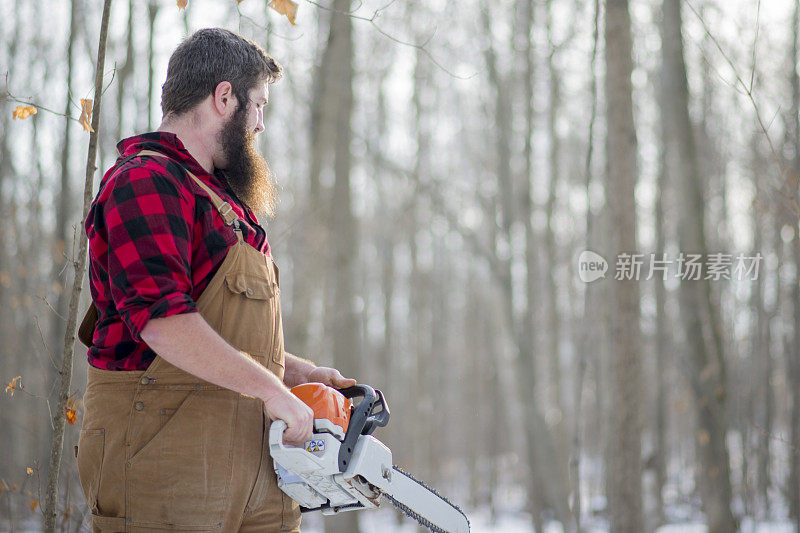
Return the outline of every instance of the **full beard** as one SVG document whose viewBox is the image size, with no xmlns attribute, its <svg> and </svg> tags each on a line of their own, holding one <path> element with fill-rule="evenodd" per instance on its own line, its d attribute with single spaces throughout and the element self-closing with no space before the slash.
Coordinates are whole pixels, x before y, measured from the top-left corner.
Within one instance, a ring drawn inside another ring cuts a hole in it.
<svg viewBox="0 0 800 533">
<path fill-rule="evenodd" d="M 229 185 L 239 199 L 255 212 L 273 218 L 276 206 L 277 188 L 275 178 L 266 161 L 255 149 L 255 133 L 247 130 L 245 109 L 238 109 L 228 122 L 220 131 L 218 138 L 222 148 L 226 164 L 224 175 Z"/>
</svg>

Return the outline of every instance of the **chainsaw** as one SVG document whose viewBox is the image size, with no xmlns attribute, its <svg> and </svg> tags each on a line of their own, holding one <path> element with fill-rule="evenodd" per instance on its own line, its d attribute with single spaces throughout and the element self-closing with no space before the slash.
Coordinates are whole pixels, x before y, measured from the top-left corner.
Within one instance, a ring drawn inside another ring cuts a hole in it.
<svg viewBox="0 0 800 533">
<path fill-rule="evenodd" d="M 391 450 L 371 434 L 376 428 L 387 426 L 391 412 L 382 393 L 366 385 L 358 385 L 339 391 L 319 383 L 309 383 L 293 387 L 292 391 L 314 411 L 313 436 L 301 448 L 283 444 L 283 433 L 287 426 L 282 420 L 273 421 L 269 431 L 269 450 L 272 457 L 280 488 L 300 505 L 302 513 L 319 511 L 326 515 L 361 509 L 373 509 L 379 506 L 381 498 L 385 497 L 406 514 L 435 533 L 464 533 L 470 530 L 469 520 L 461 509 L 393 464 Z"/>
</svg>

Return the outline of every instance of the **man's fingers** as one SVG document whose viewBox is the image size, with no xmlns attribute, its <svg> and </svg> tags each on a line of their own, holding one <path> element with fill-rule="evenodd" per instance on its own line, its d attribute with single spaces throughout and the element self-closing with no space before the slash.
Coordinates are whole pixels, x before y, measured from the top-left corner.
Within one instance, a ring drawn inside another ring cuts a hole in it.
<svg viewBox="0 0 800 533">
<path fill-rule="evenodd" d="M 285 430 L 283 437 L 284 444 L 292 446 L 300 447 L 304 445 L 306 441 L 310 439 L 310 430 L 306 436 L 303 431 L 294 428 Z"/>
<path fill-rule="evenodd" d="M 335 375 L 332 378 L 332 385 L 338 388 L 344 388 L 353 386 L 357 383 L 355 379 L 349 378 L 345 378 L 342 374 L 337 371 Z"/>
<path fill-rule="evenodd" d="M 357 381 L 351 378 L 346 378 L 336 369 L 328 367 L 316 367 L 309 375 L 307 380 L 312 381 L 320 382 L 331 387 L 344 388 L 355 385 Z"/>
<path fill-rule="evenodd" d="M 296 422 L 289 427 L 290 433 L 290 438 L 296 446 L 301 446 L 309 439 L 310 439 L 313 427 L 313 411 L 306 405 L 302 403 L 299 406 L 298 418 Z"/>
<path fill-rule="evenodd" d="M 313 410 L 295 396 L 286 391 L 286 394 L 279 399 L 272 407 L 268 406 L 268 411 L 274 412 L 274 418 L 278 418 L 282 420 L 286 423 L 287 427 L 283 434 L 283 441 L 286 445 L 301 446 L 310 439 L 313 427 Z"/>
<path fill-rule="evenodd" d="M 283 440 L 285 444 L 295 446 L 302 446 L 310 439 L 312 431 L 312 423 L 310 420 L 303 423 L 297 423 L 288 426 L 283 436 Z"/>
<path fill-rule="evenodd" d="M 328 378 L 328 385 L 338 388 L 344 388 L 352 386 L 356 384 L 356 380 L 351 378 L 346 378 L 342 375 L 340 371 L 336 369 L 329 369 Z"/>
<path fill-rule="evenodd" d="M 305 442 L 305 440 L 288 435 L 285 432 L 283 439 L 285 445 L 289 446 L 302 447 Z"/>
</svg>

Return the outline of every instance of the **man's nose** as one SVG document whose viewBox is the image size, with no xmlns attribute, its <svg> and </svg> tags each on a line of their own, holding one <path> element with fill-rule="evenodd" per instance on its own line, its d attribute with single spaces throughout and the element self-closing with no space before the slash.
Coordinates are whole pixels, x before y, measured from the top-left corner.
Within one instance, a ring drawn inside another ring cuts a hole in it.
<svg viewBox="0 0 800 533">
<path fill-rule="evenodd" d="M 265 127 L 263 119 L 263 114 L 259 112 L 258 121 L 255 130 L 255 134 L 260 133 L 264 131 Z"/>
</svg>

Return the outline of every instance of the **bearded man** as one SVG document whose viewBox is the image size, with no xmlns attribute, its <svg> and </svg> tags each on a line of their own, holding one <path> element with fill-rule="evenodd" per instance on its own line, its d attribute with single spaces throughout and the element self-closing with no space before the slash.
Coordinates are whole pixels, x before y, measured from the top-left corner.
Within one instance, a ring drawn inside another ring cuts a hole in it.
<svg viewBox="0 0 800 533">
<path fill-rule="evenodd" d="M 278 273 L 265 232 L 254 213 L 273 215 L 276 190 L 271 172 L 254 147 L 254 137 L 265 129 L 263 111 L 268 99 L 268 86 L 281 76 L 281 67 L 255 43 L 224 29 L 204 29 L 187 38 L 172 54 L 162 92 L 163 121 L 158 131 L 124 139 L 117 145 L 121 156 L 105 174 L 84 226 L 90 242 L 90 279 L 94 313 L 84 321 L 82 339 L 90 346 L 85 408 L 77 455 L 81 484 L 92 513 L 93 531 L 147 531 L 167 529 L 201 531 L 300 531 L 299 507 L 279 489 L 266 442 L 271 419 L 286 421 L 285 443 L 299 446 L 311 436 L 313 412 L 287 388 L 313 380 L 341 388 L 356 384 L 335 371 L 284 352 Z"/>
</svg>

